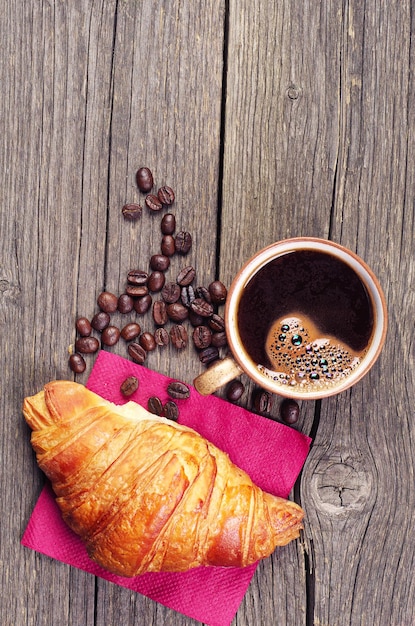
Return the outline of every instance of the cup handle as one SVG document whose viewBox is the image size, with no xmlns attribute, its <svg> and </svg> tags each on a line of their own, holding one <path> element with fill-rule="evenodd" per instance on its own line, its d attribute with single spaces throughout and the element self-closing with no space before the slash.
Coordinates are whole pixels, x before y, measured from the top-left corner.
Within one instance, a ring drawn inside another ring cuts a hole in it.
<svg viewBox="0 0 415 626">
<path fill-rule="evenodd" d="M 197 391 L 202 395 L 207 395 L 211 394 L 230 381 L 241 374 L 243 371 L 233 358 L 228 356 L 223 359 L 216 362 L 201 374 L 193 380 L 193 384 Z"/>
</svg>

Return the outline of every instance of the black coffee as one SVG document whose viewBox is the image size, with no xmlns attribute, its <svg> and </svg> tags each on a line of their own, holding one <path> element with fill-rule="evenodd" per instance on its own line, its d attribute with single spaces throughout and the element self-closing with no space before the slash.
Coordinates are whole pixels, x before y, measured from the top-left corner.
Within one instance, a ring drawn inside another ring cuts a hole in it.
<svg viewBox="0 0 415 626">
<path fill-rule="evenodd" d="M 256 273 L 244 290 L 238 309 L 238 325 L 241 339 L 250 357 L 265 375 L 281 383 L 295 387 L 300 391 L 329 387 L 340 383 L 358 366 L 367 349 L 373 330 L 373 309 L 366 289 L 357 275 L 348 265 L 326 253 L 314 251 L 295 251 L 281 256 L 270 262 Z"/>
</svg>

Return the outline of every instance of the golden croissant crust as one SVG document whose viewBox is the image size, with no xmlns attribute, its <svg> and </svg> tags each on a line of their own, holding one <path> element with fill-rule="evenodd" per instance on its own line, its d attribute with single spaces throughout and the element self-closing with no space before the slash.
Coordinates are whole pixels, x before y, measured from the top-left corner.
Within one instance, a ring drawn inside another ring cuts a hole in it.
<svg viewBox="0 0 415 626">
<path fill-rule="evenodd" d="M 133 401 L 118 407 L 78 384 L 68 381 L 55 381 L 46 385 L 43 391 L 24 400 L 23 411 L 26 420 L 33 431 L 31 440 L 39 466 L 50 480 L 65 522 L 83 539 L 90 557 L 107 570 L 119 575 L 131 577 L 150 571 L 183 571 L 199 566 L 247 566 L 271 554 L 276 546 L 284 545 L 298 536 L 304 512 L 297 504 L 264 492 L 252 482 L 248 475 L 232 463 L 227 455 L 190 428 L 151 414 Z"/>
</svg>

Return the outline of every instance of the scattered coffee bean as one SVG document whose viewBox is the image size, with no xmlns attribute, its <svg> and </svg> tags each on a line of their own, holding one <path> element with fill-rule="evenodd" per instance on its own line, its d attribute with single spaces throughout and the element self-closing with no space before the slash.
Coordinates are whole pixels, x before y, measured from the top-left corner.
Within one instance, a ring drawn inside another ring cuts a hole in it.
<svg viewBox="0 0 415 626">
<path fill-rule="evenodd" d="M 150 266 L 153 271 L 160 271 L 164 272 L 165 271 L 169 268 L 170 264 L 170 259 L 168 256 L 160 254 L 154 254 L 150 259 Z"/>
<path fill-rule="evenodd" d="M 98 339 L 91 337 L 82 337 L 76 340 L 75 345 L 75 351 L 82 354 L 92 354 L 98 351 L 100 345 Z"/>
<path fill-rule="evenodd" d="M 192 246 L 192 238 L 190 233 L 185 231 L 180 231 L 175 238 L 175 249 L 178 253 L 183 255 L 187 254 L 190 250 Z"/>
<path fill-rule="evenodd" d="M 226 334 L 223 330 L 222 332 L 217 332 L 212 334 L 212 342 L 211 340 L 212 345 L 218 347 L 218 348 L 227 346 L 227 338 Z"/>
<path fill-rule="evenodd" d="M 85 317 L 81 317 L 76 320 L 76 329 L 77 331 L 81 337 L 89 337 L 92 331 L 92 327 L 90 321 Z"/>
<path fill-rule="evenodd" d="M 270 393 L 265 390 L 261 389 L 256 389 L 253 395 L 253 406 L 256 412 L 263 414 L 270 414 L 272 410 L 272 397 L 271 393 Z"/>
<path fill-rule="evenodd" d="M 189 321 L 193 327 L 198 327 L 196 326 L 204 325 L 207 319 L 197 314 L 192 310 L 190 306 L 189 307 Z"/>
<path fill-rule="evenodd" d="M 150 294 L 147 294 L 141 297 L 140 297 L 134 301 L 134 310 L 140 315 L 144 315 L 150 308 L 152 304 L 152 298 Z"/>
<path fill-rule="evenodd" d="M 109 325 L 110 321 L 110 316 L 108 313 L 104 311 L 100 311 L 94 315 L 91 321 L 91 325 L 93 329 L 98 331 L 101 332 Z"/>
<path fill-rule="evenodd" d="M 153 180 L 153 176 L 151 170 L 147 167 L 142 167 L 137 170 L 136 176 L 136 182 L 138 187 L 140 191 L 144 193 L 148 193 L 152 188 L 154 183 Z"/>
<path fill-rule="evenodd" d="M 117 310 L 118 302 L 118 297 L 112 293 L 104 291 L 104 292 L 100 293 L 97 300 L 97 303 L 100 309 L 108 313 L 113 313 Z"/>
<path fill-rule="evenodd" d="M 128 272 L 127 276 L 127 280 L 129 284 L 139 286 L 146 286 L 148 281 L 148 274 L 146 271 L 139 269 L 133 269 Z"/>
<path fill-rule="evenodd" d="M 199 286 L 196 290 L 196 297 L 203 299 L 207 302 L 210 303 L 212 302 L 210 293 L 208 289 L 209 288 L 207 288 L 203 286 Z"/>
<path fill-rule="evenodd" d="M 221 281 L 217 280 L 210 283 L 208 289 L 211 296 L 211 300 L 213 304 L 219 305 L 223 304 L 226 300 L 227 294 L 227 290 L 224 284 Z"/>
<path fill-rule="evenodd" d="M 172 326 L 170 330 L 170 339 L 174 347 L 179 350 L 184 349 L 187 345 L 188 341 L 188 337 L 186 329 L 183 325 L 177 324 Z"/>
<path fill-rule="evenodd" d="M 280 414 L 281 418 L 285 423 L 289 424 L 293 424 L 297 422 L 299 418 L 299 407 L 298 403 L 294 400 L 290 399 L 284 399 L 280 405 Z"/>
<path fill-rule="evenodd" d="M 113 346 L 119 341 L 120 335 L 120 331 L 118 327 L 111 325 L 105 328 L 102 332 L 101 339 L 102 344 L 106 346 Z"/>
<path fill-rule="evenodd" d="M 166 307 L 166 303 L 162 300 L 161 300 L 154 302 L 152 312 L 154 323 L 158 326 L 163 326 L 168 322 L 168 317 Z"/>
<path fill-rule="evenodd" d="M 169 257 L 173 256 L 176 250 L 175 245 L 175 240 L 173 236 L 171 235 L 164 235 L 161 242 L 161 250 L 162 254 L 167 256 Z"/>
<path fill-rule="evenodd" d="M 166 213 L 163 217 L 161 221 L 161 231 L 163 235 L 171 235 L 175 232 L 176 224 L 176 220 L 174 214 L 170 213 Z"/>
<path fill-rule="evenodd" d="M 129 376 L 121 383 L 120 387 L 120 391 L 124 396 L 128 397 L 132 395 L 138 389 L 139 383 L 138 379 L 134 376 Z"/>
<path fill-rule="evenodd" d="M 142 209 L 141 205 L 132 203 L 128 204 L 127 204 L 122 207 L 122 215 L 123 215 L 125 219 L 132 221 L 136 220 L 140 217 L 142 213 Z"/>
<path fill-rule="evenodd" d="M 131 341 L 137 338 L 141 332 L 141 328 L 139 324 L 134 322 L 130 322 L 123 327 L 120 334 L 122 338 L 126 341 Z"/>
<path fill-rule="evenodd" d="M 145 331 L 139 338 L 139 343 L 143 349 L 147 352 L 148 352 L 152 351 L 156 349 L 157 345 L 155 341 L 154 335 L 148 331 Z"/>
<path fill-rule="evenodd" d="M 74 352 L 76 353 L 70 355 L 69 360 L 69 366 L 71 370 L 75 373 L 81 373 L 85 371 L 86 367 L 86 363 L 82 355 L 78 353 Z"/>
<path fill-rule="evenodd" d="M 158 271 L 153 271 L 149 276 L 147 285 L 149 290 L 154 293 L 156 292 L 160 292 L 164 286 L 165 282 L 165 273 Z"/>
<path fill-rule="evenodd" d="M 183 305 L 187 308 L 189 308 L 191 303 L 195 298 L 194 290 L 192 286 L 190 285 L 188 286 L 182 287 L 181 292 L 181 301 Z"/>
<path fill-rule="evenodd" d="M 145 350 L 139 343 L 133 342 L 128 345 L 128 353 L 132 360 L 139 364 L 143 364 L 146 358 L 147 354 Z"/>
<path fill-rule="evenodd" d="M 128 284 L 125 289 L 126 293 L 130 296 L 134 298 L 140 298 L 148 294 L 148 287 L 145 285 L 138 285 Z"/>
<path fill-rule="evenodd" d="M 162 186 L 158 191 L 158 198 L 163 205 L 167 205 L 168 206 L 172 205 L 175 199 L 175 195 L 173 190 L 171 187 L 167 186 Z"/>
<path fill-rule="evenodd" d="M 177 284 L 181 286 L 182 287 L 190 285 L 193 281 L 196 275 L 195 268 L 191 266 L 187 266 L 181 270 L 178 275 L 176 280 Z"/>
<path fill-rule="evenodd" d="M 149 412 L 155 415 L 159 416 L 163 416 L 164 412 L 163 405 L 160 399 L 156 396 L 152 396 L 148 399 L 147 403 L 147 407 Z"/>
<path fill-rule="evenodd" d="M 167 331 L 164 328 L 160 327 L 161 328 L 157 328 L 154 335 L 156 343 L 159 346 L 164 346 L 168 345 L 169 341 L 169 335 Z"/>
<path fill-rule="evenodd" d="M 180 286 L 173 282 L 167 282 L 164 286 L 161 292 L 161 295 L 164 301 L 169 304 L 176 302 L 180 299 L 181 291 Z"/>
<path fill-rule="evenodd" d="M 120 313 L 124 314 L 128 313 L 132 311 L 134 306 L 134 301 L 132 297 L 125 293 L 123 294 L 119 295 L 117 308 Z"/>
<path fill-rule="evenodd" d="M 219 353 L 218 348 L 217 348 L 213 346 L 209 346 L 209 347 L 202 349 L 199 353 L 199 359 L 202 363 L 206 365 L 212 362 L 217 360 L 219 357 Z"/>
<path fill-rule="evenodd" d="M 226 398 L 231 402 L 237 402 L 242 396 L 245 390 L 245 388 L 242 382 L 238 380 L 232 380 L 228 385 L 226 389 Z"/>
<path fill-rule="evenodd" d="M 167 386 L 167 391 L 170 397 L 176 399 L 186 399 L 190 397 L 190 390 L 188 386 L 184 383 L 179 381 L 173 381 Z"/>
<path fill-rule="evenodd" d="M 208 324 L 211 329 L 215 332 L 223 332 L 225 329 L 225 322 L 224 318 L 214 313 L 208 321 Z"/>
<path fill-rule="evenodd" d="M 146 206 L 152 211 L 157 212 L 161 210 L 162 208 L 162 204 L 157 196 L 153 194 L 150 194 L 146 196 L 145 201 Z"/>
<path fill-rule="evenodd" d="M 194 330 L 192 336 L 194 344 L 197 349 L 202 349 L 206 348 L 210 346 L 212 341 L 212 332 L 209 327 L 202 325 L 198 325 Z"/>
<path fill-rule="evenodd" d="M 208 302 L 202 298 L 199 297 L 192 301 L 190 308 L 198 315 L 205 318 L 212 316 L 213 312 L 213 305 Z"/>
<path fill-rule="evenodd" d="M 182 322 L 188 318 L 188 309 L 181 302 L 175 302 L 167 305 L 166 310 L 168 317 L 173 321 L 178 322 Z"/>
<path fill-rule="evenodd" d="M 172 400 L 168 400 L 165 404 L 163 408 L 164 416 L 168 419 L 173 421 L 177 421 L 179 417 L 179 410 L 177 404 Z"/>
</svg>

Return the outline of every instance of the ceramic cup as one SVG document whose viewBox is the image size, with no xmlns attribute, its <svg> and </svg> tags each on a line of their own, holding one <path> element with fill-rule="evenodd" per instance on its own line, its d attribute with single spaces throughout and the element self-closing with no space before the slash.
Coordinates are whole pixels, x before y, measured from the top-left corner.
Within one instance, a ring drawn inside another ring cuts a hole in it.
<svg viewBox="0 0 415 626">
<path fill-rule="evenodd" d="M 387 327 L 387 309 L 384 295 L 378 280 L 366 263 L 353 252 L 334 242 L 317 238 L 301 237 L 276 242 L 259 251 L 245 263 L 236 276 L 229 290 L 224 313 L 226 331 L 230 354 L 210 367 L 194 380 L 195 387 L 202 395 L 208 395 L 243 373 L 264 389 L 284 397 L 314 400 L 340 393 L 360 381 L 377 360 L 385 342 Z"/>
</svg>

